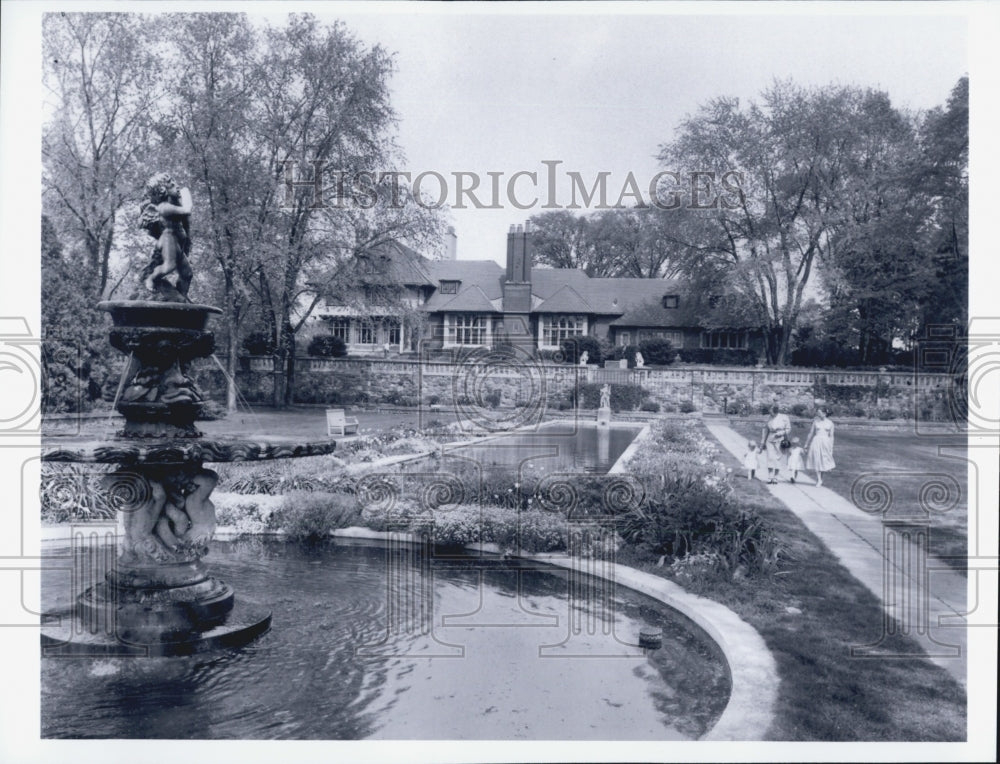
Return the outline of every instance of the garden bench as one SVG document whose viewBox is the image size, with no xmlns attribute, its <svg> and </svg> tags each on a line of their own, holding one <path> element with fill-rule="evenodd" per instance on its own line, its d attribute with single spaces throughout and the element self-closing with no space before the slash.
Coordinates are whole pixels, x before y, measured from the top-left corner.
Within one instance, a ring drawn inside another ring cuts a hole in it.
<svg viewBox="0 0 1000 764">
<path fill-rule="evenodd" d="M 356 417 L 346 417 L 344 409 L 327 409 L 326 412 L 328 432 L 328 437 L 336 434 L 344 436 L 357 433 L 359 424 Z"/>
</svg>

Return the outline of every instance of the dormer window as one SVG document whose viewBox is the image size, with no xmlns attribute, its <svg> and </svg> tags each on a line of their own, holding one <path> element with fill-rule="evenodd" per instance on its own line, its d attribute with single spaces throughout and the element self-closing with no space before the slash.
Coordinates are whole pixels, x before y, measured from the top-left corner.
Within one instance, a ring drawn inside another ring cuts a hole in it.
<svg viewBox="0 0 1000 764">
<path fill-rule="evenodd" d="M 441 294 L 457 294 L 460 282 L 456 280 L 442 280 L 440 283 L 440 290 Z"/>
<path fill-rule="evenodd" d="M 663 308 L 668 309 L 675 309 L 679 307 L 679 295 L 664 295 L 662 299 L 662 304 Z"/>
</svg>

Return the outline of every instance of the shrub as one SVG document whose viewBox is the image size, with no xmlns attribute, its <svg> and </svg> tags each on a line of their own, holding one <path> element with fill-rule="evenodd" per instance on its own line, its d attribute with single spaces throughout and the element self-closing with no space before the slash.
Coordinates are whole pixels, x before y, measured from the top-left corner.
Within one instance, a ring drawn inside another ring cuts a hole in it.
<svg viewBox="0 0 1000 764">
<path fill-rule="evenodd" d="M 733 366 L 755 366 L 758 360 L 756 354 L 753 350 L 727 349 L 689 348 L 677 350 L 682 362 L 701 364 L 713 364 Z"/>
<path fill-rule="evenodd" d="M 341 493 L 312 492 L 296 491 L 286 495 L 285 500 L 274 514 L 274 522 L 290 538 L 300 540 L 323 538 L 327 537 L 333 529 L 357 525 L 361 517 L 356 497 Z"/>
<path fill-rule="evenodd" d="M 661 339 L 652 339 L 644 341 L 639 344 L 639 349 L 643 356 L 644 362 L 648 365 L 668 365 L 673 363 L 677 352 L 669 340 Z"/>
<path fill-rule="evenodd" d="M 577 364 L 583 352 L 588 352 L 588 362 L 598 364 L 602 363 L 604 359 L 601 345 L 596 338 L 588 336 L 583 336 L 575 338 L 563 340 L 560 346 L 560 351 L 566 363 Z"/>
<path fill-rule="evenodd" d="M 216 521 L 219 526 L 226 526 L 233 529 L 240 534 L 259 534 L 277 530 L 275 519 L 276 512 L 284 501 L 284 497 L 263 495 L 245 496 L 223 493 L 215 493 L 212 498 L 216 508 Z"/>
<path fill-rule="evenodd" d="M 365 381 L 361 373 L 356 371 L 345 371 L 336 374 L 324 373 L 304 373 L 296 375 L 294 387 L 294 400 L 299 403 L 339 404 L 343 406 L 357 405 L 367 401 L 367 395 Z"/>
<path fill-rule="evenodd" d="M 207 400 L 202 403 L 196 418 L 197 421 L 215 421 L 223 419 L 228 415 L 227 409 L 221 404 L 213 400 Z"/>
<path fill-rule="evenodd" d="M 564 517 L 557 514 L 535 510 L 524 510 L 512 507 L 486 507 L 476 504 L 459 504 L 434 512 L 432 519 L 425 517 L 411 525 L 413 530 L 430 531 L 434 544 L 445 547 L 459 547 L 482 542 L 496 544 L 506 551 L 522 550 L 533 553 L 566 550 L 568 526 Z"/>
<path fill-rule="evenodd" d="M 610 384 L 610 404 L 613 411 L 630 411 L 637 410 L 642 401 L 649 396 L 648 392 L 639 385 L 623 384 Z M 584 408 L 598 408 L 600 403 L 600 392 L 603 385 L 599 383 L 585 383 L 578 386 L 576 393 L 581 398 Z"/>
<path fill-rule="evenodd" d="M 537 358 L 544 362 L 553 363 L 562 363 L 567 362 L 567 360 L 562 350 L 563 349 L 555 350 L 542 349 L 536 351 Z"/>
<path fill-rule="evenodd" d="M 500 389 L 489 389 L 482 397 L 482 403 L 494 409 L 499 407 L 501 402 L 502 396 Z"/>
<path fill-rule="evenodd" d="M 656 413 L 660 412 L 660 406 L 657 402 L 653 401 L 644 401 L 640 406 L 640 410 L 647 412 Z"/>
<path fill-rule="evenodd" d="M 808 415 L 812 408 L 810 405 L 802 403 L 796 403 L 791 406 L 791 413 L 796 416 L 800 417 L 804 417 Z"/>
<path fill-rule="evenodd" d="M 255 331 L 246 336 L 242 344 L 245 351 L 250 355 L 259 356 L 272 354 L 276 348 L 272 337 L 270 333 L 259 331 Z"/>
<path fill-rule="evenodd" d="M 342 357 L 347 355 L 347 350 L 346 345 L 342 338 L 331 335 L 317 335 L 310 342 L 307 349 L 307 354 L 316 357 Z"/>
<path fill-rule="evenodd" d="M 621 345 L 615 346 L 611 357 L 615 360 L 625 359 L 629 368 L 635 368 L 636 364 L 635 360 L 636 354 L 639 350 L 639 346 L 630 344 L 631 345 Z"/>
<path fill-rule="evenodd" d="M 740 567 L 749 572 L 771 572 L 779 554 L 779 545 L 772 531 L 755 512 L 738 510 L 723 486 L 709 484 L 695 474 L 668 474 L 653 482 L 644 504 L 632 508 L 622 523 L 621 533 L 625 541 L 651 554 L 668 556 L 676 560 L 694 555 L 716 555 L 721 565 L 734 572 Z"/>
<path fill-rule="evenodd" d="M 738 416 L 749 416 L 753 411 L 750 403 L 745 397 L 739 396 L 729 403 L 728 410 L 726 413 Z"/>
<path fill-rule="evenodd" d="M 692 400 L 685 400 L 680 402 L 679 409 L 681 413 L 691 413 L 697 410 Z"/>
</svg>

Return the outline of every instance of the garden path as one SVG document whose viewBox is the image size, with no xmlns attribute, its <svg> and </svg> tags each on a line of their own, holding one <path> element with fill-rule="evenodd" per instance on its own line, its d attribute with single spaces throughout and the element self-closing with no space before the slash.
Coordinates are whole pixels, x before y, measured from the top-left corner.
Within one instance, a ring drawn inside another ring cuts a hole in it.
<svg viewBox="0 0 1000 764">
<path fill-rule="evenodd" d="M 924 526 L 883 524 L 881 517 L 865 512 L 827 487 L 815 486 L 812 475 L 791 484 L 785 474 L 777 485 L 767 485 L 768 490 L 801 519 L 808 529 L 828 547 L 845 567 L 881 601 L 886 617 L 881 627 L 881 635 L 899 631 L 917 641 L 928 657 L 947 671 L 965 687 L 967 682 L 967 645 L 966 622 L 967 580 L 938 558 L 928 554 L 918 546 Z M 706 420 L 707 428 L 723 447 L 740 460 L 746 448 L 746 437 L 722 422 Z M 851 657 L 894 657 L 879 645 L 878 630 L 873 630 L 873 644 L 851 647 Z"/>
</svg>

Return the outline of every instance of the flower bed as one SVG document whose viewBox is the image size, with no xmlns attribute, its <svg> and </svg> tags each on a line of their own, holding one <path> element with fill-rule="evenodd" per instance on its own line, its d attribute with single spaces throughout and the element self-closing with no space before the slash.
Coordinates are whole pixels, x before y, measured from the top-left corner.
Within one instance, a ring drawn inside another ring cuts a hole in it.
<svg viewBox="0 0 1000 764">
<path fill-rule="evenodd" d="M 429 470 L 411 472 L 397 465 L 378 467 L 377 460 L 434 451 L 439 443 L 455 436 L 450 428 L 425 431 L 399 427 L 347 441 L 336 456 L 218 465 L 220 480 L 214 499 L 219 523 L 244 533 L 283 531 L 296 538 L 323 537 L 336 528 L 361 525 L 378 530 L 392 529 L 426 535 L 443 547 L 490 542 L 505 550 L 539 552 L 570 551 L 574 554 L 612 556 L 623 543 L 666 565 L 681 578 L 704 574 L 742 576 L 774 572 L 780 555 L 776 538 L 753 511 L 741 509 L 732 496 L 731 473 L 720 460 L 720 453 L 698 420 L 663 419 L 652 423 L 649 438 L 617 475 L 553 476 L 529 463 L 517 472 L 467 463 L 448 472 L 440 461 Z M 55 522 L 113 515 L 109 507 L 99 506 L 93 470 L 82 474 L 47 464 L 43 471 L 43 519 Z M 372 465 L 374 470 L 351 470 L 356 465 Z"/>
</svg>

